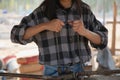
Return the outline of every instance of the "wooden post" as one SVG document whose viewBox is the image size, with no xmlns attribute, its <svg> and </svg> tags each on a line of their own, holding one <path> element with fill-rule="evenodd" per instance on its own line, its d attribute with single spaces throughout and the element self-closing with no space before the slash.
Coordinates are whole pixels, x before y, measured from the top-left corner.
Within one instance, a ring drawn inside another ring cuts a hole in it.
<svg viewBox="0 0 120 80">
<path fill-rule="evenodd" d="M 117 13 L 117 8 L 116 1 L 114 0 L 114 11 L 113 9 L 114 13 L 113 20 L 113 24 L 112 37 L 112 42 L 111 51 L 114 56 L 115 54 L 115 48 L 116 44 L 115 46 L 116 42 L 116 25 L 117 19 L 116 21 Z"/>
</svg>

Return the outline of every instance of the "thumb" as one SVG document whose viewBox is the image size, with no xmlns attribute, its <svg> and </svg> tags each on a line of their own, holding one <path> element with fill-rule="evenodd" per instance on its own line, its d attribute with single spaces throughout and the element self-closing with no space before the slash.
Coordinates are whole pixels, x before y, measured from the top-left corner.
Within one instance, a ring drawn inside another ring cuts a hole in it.
<svg viewBox="0 0 120 80">
<path fill-rule="evenodd" d="M 63 26 L 65 25 L 64 22 L 61 21 L 60 25 L 61 23 L 61 26 Z"/>
</svg>

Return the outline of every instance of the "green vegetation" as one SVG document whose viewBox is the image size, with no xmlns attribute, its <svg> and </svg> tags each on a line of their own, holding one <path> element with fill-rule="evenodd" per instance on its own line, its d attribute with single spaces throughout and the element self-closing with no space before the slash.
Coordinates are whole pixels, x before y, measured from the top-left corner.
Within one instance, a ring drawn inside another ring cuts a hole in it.
<svg viewBox="0 0 120 80">
<path fill-rule="evenodd" d="M 0 0 L 0 9 L 9 11 L 10 12 L 14 12 L 21 13 L 26 11 L 27 12 L 28 11 L 29 12 L 38 6 L 42 0 Z"/>
<path fill-rule="evenodd" d="M 21 13 L 25 11 L 26 12 L 30 12 L 35 8 L 42 2 L 40 1 L 44 1 L 42 0 L 0 0 L 0 9 L 3 9 L 4 11 L 4 9 L 8 11 L 13 11 L 19 13 Z M 88 3 L 93 11 L 97 13 L 102 14 L 104 10 L 106 13 L 112 14 L 110 13 L 112 13 L 113 5 L 114 0 L 82 0 Z M 120 1 L 120 0 L 116 0 L 117 4 L 118 7 L 119 9 L 120 7 L 120 3 L 119 5 Z M 120 12 L 118 8 L 118 15 L 119 14 L 120 16 Z"/>
</svg>

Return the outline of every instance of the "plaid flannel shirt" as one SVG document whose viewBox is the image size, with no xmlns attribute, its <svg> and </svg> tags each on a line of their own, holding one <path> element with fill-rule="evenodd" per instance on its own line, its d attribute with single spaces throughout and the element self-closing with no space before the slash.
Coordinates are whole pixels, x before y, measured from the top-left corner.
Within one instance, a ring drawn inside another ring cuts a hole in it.
<svg viewBox="0 0 120 80">
<path fill-rule="evenodd" d="M 74 32 L 72 28 L 67 22 L 72 20 L 79 20 L 77 19 L 83 20 L 85 27 L 86 28 L 93 32 L 94 32 L 100 35 L 102 39 L 101 38 L 101 43 L 100 45 L 96 45 L 96 44 L 89 42 L 91 43 L 93 47 L 102 49 L 102 48 L 106 47 L 108 39 L 107 36 L 107 29 L 97 20 L 92 12 L 86 8 L 83 8 L 82 11 L 82 18 L 80 18 L 80 17 L 76 10 L 75 4 L 73 4 L 73 5 L 70 9 L 69 13 L 68 13 L 64 10 L 60 8 L 58 8 L 56 12 L 57 16 L 58 19 L 62 20 L 65 24 L 62 29 L 59 33 L 54 32 L 45 30 L 37 34 L 31 38 L 27 40 L 23 40 L 23 36 L 27 28 L 37 25 L 41 23 L 48 22 L 49 20 L 48 18 L 44 16 L 39 7 L 36 9 L 29 15 L 23 18 L 20 24 L 14 26 L 11 32 L 11 38 L 12 42 L 23 44 L 25 44 L 29 43 L 33 41 L 37 44 L 39 51 L 39 59 L 41 64 L 52 65 L 62 65 L 79 63 L 80 62 L 84 64 L 85 62 L 90 60 L 91 56 L 91 52 L 90 48 L 88 44 L 89 40 L 86 38 Z"/>
</svg>

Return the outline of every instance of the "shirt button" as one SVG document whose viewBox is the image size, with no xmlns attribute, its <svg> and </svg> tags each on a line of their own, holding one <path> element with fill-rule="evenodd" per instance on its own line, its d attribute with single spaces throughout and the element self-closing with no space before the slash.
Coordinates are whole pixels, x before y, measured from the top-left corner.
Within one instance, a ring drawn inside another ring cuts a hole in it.
<svg viewBox="0 0 120 80">
<path fill-rule="evenodd" d="M 74 39 L 72 38 L 70 38 L 70 42 L 73 42 Z"/>
</svg>

